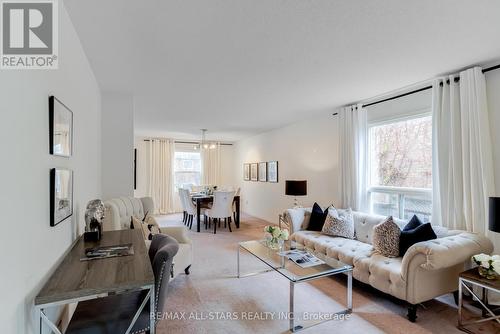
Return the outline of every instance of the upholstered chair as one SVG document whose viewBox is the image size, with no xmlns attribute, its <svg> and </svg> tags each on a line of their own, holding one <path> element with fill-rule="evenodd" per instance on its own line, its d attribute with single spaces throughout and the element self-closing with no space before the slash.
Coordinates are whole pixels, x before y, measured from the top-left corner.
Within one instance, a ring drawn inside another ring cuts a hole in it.
<svg viewBox="0 0 500 334">
<path fill-rule="evenodd" d="M 231 218 L 233 214 L 233 202 L 235 194 L 235 191 L 214 191 L 214 199 L 213 203 L 212 208 L 206 210 L 205 213 L 206 217 L 214 220 L 214 234 L 216 234 L 217 224 L 218 222 L 220 225 L 220 219 L 225 219 L 225 223 L 227 223 L 230 231 L 232 232 L 231 227 Z"/>
</svg>

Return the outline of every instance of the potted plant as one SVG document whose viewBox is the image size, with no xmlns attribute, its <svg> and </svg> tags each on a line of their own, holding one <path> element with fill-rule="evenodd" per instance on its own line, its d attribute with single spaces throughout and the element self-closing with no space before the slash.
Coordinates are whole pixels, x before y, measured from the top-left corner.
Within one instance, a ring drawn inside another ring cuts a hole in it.
<svg viewBox="0 0 500 334">
<path fill-rule="evenodd" d="M 269 225 L 264 228 L 264 230 L 267 234 L 266 235 L 266 246 L 272 249 L 281 249 L 285 240 L 288 240 L 289 236 L 289 233 L 287 229 L 283 229 L 283 230 L 276 226 L 273 226 Z"/>
</svg>

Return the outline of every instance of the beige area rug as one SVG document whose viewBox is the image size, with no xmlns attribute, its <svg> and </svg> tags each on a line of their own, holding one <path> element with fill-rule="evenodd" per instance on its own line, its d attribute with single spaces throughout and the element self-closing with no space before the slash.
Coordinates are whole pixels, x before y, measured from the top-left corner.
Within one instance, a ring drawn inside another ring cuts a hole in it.
<svg viewBox="0 0 500 334">
<path fill-rule="evenodd" d="M 237 250 L 237 242 L 262 238 L 265 221 L 243 215 L 240 229 L 234 228 L 232 233 L 222 227 L 216 235 L 202 227 L 201 233 L 195 232 L 195 225 L 189 233 L 194 246 L 194 260 L 190 275 L 181 275 L 170 281 L 167 308 L 169 319 L 159 321 L 157 329 L 157 333 L 288 333 L 289 321 L 285 318 L 289 305 L 289 281 L 277 272 L 271 272 L 240 279 L 236 278 Z M 418 308 L 418 318 L 416 323 L 409 322 L 406 317 L 406 305 L 354 280 L 353 289 L 353 314 L 348 320 L 334 320 L 303 330 L 302 333 L 462 333 L 456 328 L 457 320 L 457 310 L 451 294 L 425 303 Z M 346 277 L 342 275 L 319 279 L 315 281 L 297 284 L 295 288 L 295 306 L 299 316 L 317 316 L 335 312 L 345 308 L 345 295 Z M 242 273 L 265 269 L 265 265 L 251 255 L 242 253 L 241 266 Z M 492 323 L 474 327 L 474 333 L 500 333 L 500 325 Z M 161 217 L 158 221 L 161 226 L 182 224 L 180 214 Z"/>
</svg>

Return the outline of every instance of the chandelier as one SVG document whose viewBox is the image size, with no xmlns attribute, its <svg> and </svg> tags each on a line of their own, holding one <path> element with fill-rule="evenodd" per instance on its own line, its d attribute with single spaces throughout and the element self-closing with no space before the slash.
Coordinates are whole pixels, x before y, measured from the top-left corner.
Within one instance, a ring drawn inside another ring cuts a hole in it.
<svg viewBox="0 0 500 334">
<path fill-rule="evenodd" d="M 206 132 L 209 130 L 205 129 L 201 129 L 202 134 L 201 136 L 201 140 L 200 144 L 196 145 L 195 144 L 195 149 L 197 149 L 197 150 L 202 148 L 205 149 L 214 149 L 218 146 L 215 143 L 209 142 L 206 141 Z"/>
</svg>

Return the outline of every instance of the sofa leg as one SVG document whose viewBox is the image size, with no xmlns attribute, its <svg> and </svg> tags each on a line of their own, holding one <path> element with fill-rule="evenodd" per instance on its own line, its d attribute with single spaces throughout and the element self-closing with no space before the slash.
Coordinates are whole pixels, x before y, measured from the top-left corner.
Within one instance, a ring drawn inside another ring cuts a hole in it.
<svg viewBox="0 0 500 334">
<path fill-rule="evenodd" d="M 184 270 L 186 275 L 189 275 L 190 273 L 190 269 L 191 265 L 189 265 L 189 266 L 184 269 L 186 270 Z"/>
<path fill-rule="evenodd" d="M 408 307 L 408 312 L 407 316 L 409 321 L 411 322 L 415 322 L 417 318 L 417 305 L 411 304 Z"/>
</svg>

